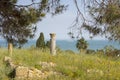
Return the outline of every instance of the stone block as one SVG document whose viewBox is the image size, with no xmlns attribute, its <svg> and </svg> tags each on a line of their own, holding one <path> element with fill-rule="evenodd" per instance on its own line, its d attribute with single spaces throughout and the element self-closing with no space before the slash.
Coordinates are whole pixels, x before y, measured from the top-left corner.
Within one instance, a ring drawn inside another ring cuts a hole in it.
<svg viewBox="0 0 120 80">
<path fill-rule="evenodd" d="M 16 77 L 19 78 L 27 78 L 28 76 L 28 71 L 29 71 L 28 67 L 18 66 L 16 69 Z"/>
</svg>

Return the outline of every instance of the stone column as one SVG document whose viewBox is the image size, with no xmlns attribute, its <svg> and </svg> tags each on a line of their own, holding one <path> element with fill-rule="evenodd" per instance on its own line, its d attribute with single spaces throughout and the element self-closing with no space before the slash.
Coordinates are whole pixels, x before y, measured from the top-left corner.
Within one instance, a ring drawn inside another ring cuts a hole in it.
<svg viewBox="0 0 120 80">
<path fill-rule="evenodd" d="M 55 41 L 56 34 L 54 33 L 50 33 L 50 39 L 51 37 L 50 42 L 50 52 L 52 55 L 56 55 L 56 39 Z"/>
</svg>

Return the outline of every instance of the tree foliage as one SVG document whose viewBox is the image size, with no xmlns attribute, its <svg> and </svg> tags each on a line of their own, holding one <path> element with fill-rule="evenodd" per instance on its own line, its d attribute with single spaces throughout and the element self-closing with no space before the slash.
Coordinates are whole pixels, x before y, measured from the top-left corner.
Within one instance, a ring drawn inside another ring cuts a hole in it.
<svg viewBox="0 0 120 80">
<path fill-rule="evenodd" d="M 50 41 L 47 41 L 46 43 L 46 47 L 49 48 L 50 48 Z"/>
<path fill-rule="evenodd" d="M 26 43 L 29 38 L 33 38 L 36 28 L 35 23 L 43 19 L 42 18 L 48 13 L 52 13 L 50 14 L 55 15 L 61 13 L 65 10 L 67 6 L 65 4 L 61 4 L 62 0 L 38 0 L 40 1 L 34 0 L 28 0 L 31 1 L 30 3 L 26 5 L 18 4 L 18 1 L 21 1 L 19 0 L 0 0 L 0 35 L 4 38 L 9 42 L 13 43 L 13 44 L 21 46 L 25 43 Z M 120 1 L 118 0 L 73 0 L 75 5 L 77 9 L 77 16 L 75 20 L 75 22 L 71 28 L 72 31 L 71 32 L 73 38 L 76 31 L 78 31 L 78 33 L 77 37 L 81 36 L 83 30 L 89 31 L 90 35 L 94 36 L 97 35 L 103 35 L 107 38 L 111 40 L 116 40 L 120 41 Z M 84 8 L 84 12 L 83 10 Z"/>
<path fill-rule="evenodd" d="M 120 0 L 81 0 L 81 2 L 82 3 L 84 3 L 84 5 L 80 4 L 79 1 L 80 3 L 80 1 L 74 0 L 77 10 L 77 16 L 75 20 L 75 24 L 74 22 L 73 27 L 71 27 L 72 31 L 71 31 L 73 36 L 74 34 L 75 36 L 75 32 L 78 31 L 78 33 L 77 38 L 81 34 L 83 34 L 83 30 L 89 31 L 90 35 L 94 36 L 99 35 L 104 36 L 110 40 L 116 40 L 120 41 Z M 83 9 L 84 8 L 85 12 L 83 14 Z M 83 8 L 82 9 L 81 7 L 83 6 Z M 79 6 L 80 5 L 82 6 L 80 7 Z"/>
<path fill-rule="evenodd" d="M 78 49 L 79 50 L 83 49 L 83 50 L 87 49 L 88 45 L 87 40 L 86 42 L 84 38 L 79 39 L 77 41 L 76 46 Z"/>
<path fill-rule="evenodd" d="M 95 27 L 96 27 L 97 30 L 100 30 L 95 34 L 101 34 L 99 33 L 104 34 L 107 36 L 105 37 L 111 40 L 119 40 L 120 42 L 120 4 L 119 0 L 113 0 L 115 1 L 111 0 L 111 1 L 109 0 L 107 3 L 103 2 L 105 3 L 101 2 L 100 5 L 105 4 L 104 6 L 95 7 L 93 6 L 94 7 L 89 7 L 90 11 L 90 13 L 92 16 L 94 20 L 96 25 L 92 26 Z M 94 30 L 93 33 L 95 33 Z"/>
<path fill-rule="evenodd" d="M 36 30 L 35 22 L 36 24 L 37 22 L 42 20 L 42 19 L 47 13 L 51 13 L 53 15 L 61 13 L 62 11 L 66 9 L 66 6 L 61 4 L 61 1 L 59 0 L 38 0 L 40 1 L 34 0 L 28 0 L 28 2 L 31 1 L 30 4 L 25 5 L 18 3 L 20 0 L 0 0 L 0 35 L 4 38 L 9 42 L 15 44 L 13 45 L 17 45 L 21 47 L 24 43 L 26 43 L 29 38 L 33 38 L 34 34 Z"/>
<path fill-rule="evenodd" d="M 36 42 L 36 47 L 39 48 L 45 48 L 45 45 L 44 34 L 41 32 L 39 37 Z"/>
</svg>

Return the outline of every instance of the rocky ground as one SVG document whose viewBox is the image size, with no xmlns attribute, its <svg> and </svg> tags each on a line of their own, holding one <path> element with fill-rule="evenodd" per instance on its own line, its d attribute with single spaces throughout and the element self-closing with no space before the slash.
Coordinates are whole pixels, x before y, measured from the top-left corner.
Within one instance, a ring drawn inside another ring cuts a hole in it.
<svg viewBox="0 0 120 80">
<path fill-rule="evenodd" d="M 30 79 L 28 80 L 32 79 L 37 78 L 35 79 L 40 78 L 38 79 L 43 78 L 41 79 L 46 78 L 51 75 L 56 75 L 60 74 L 60 73 L 52 71 L 53 70 L 49 71 L 44 71 L 45 68 L 53 68 L 58 65 L 54 64 L 56 63 L 51 62 L 47 63 L 49 62 L 41 62 L 41 61 L 37 64 L 42 67 L 41 68 L 40 70 L 36 68 L 32 67 L 28 67 L 20 65 L 18 65 L 14 64 L 14 63 L 10 57 L 5 56 L 4 61 L 7 65 L 8 66 L 12 69 L 13 69 L 13 73 L 12 71 L 13 75 L 11 77 L 13 76 L 13 78 L 22 79 Z"/>
</svg>

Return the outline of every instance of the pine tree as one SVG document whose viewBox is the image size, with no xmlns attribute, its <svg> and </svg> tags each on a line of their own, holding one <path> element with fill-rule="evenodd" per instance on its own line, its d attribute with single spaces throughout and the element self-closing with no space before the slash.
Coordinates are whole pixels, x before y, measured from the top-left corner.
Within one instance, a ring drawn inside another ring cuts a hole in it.
<svg viewBox="0 0 120 80">
<path fill-rule="evenodd" d="M 45 48 L 45 45 L 44 36 L 43 32 L 41 32 L 39 37 L 36 42 L 36 47 L 39 48 Z"/>
<path fill-rule="evenodd" d="M 28 40 L 29 39 L 33 38 L 35 33 L 36 29 L 37 26 L 35 26 L 37 22 L 42 20 L 45 16 L 48 13 L 52 13 L 52 15 L 58 14 L 65 10 L 67 6 L 63 5 L 60 0 L 38 0 L 40 1 L 36 0 L 27 0 L 31 2 L 27 4 L 18 3 L 22 1 L 23 0 L 0 0 L 0 37 L 3 37 L 8 43 L 12 43 L 14 45 L 19 47 L 20 49 Z"/>
<path fill-rule="evenodd" d="M 95 37 L 98 35 L 103 36 L 108 39 L 110 40 L 119 41 L 120 43 L 120 0 L 73 0 L 75 3 L 78 13 L 76 17 L 75 24 L 74 22 L 73 27 L 70 28 L 70 32 L 69 33 L 72 38 L 77 38 L 82 36 L 83 33 L 84 35 L 84 30 L 89 32 L 90 36 Z M 80 7 L 84 7 L 85 9 L 85 13 L 87 14 L 84 14 L 83 10 L 84 9 Z M 83 3 L 86 4 L 82 6 Z M 78 34 L 75 33 L 78 32 Z M 89 15 L 89 19 L 88 17 Z"/>
</svg>

